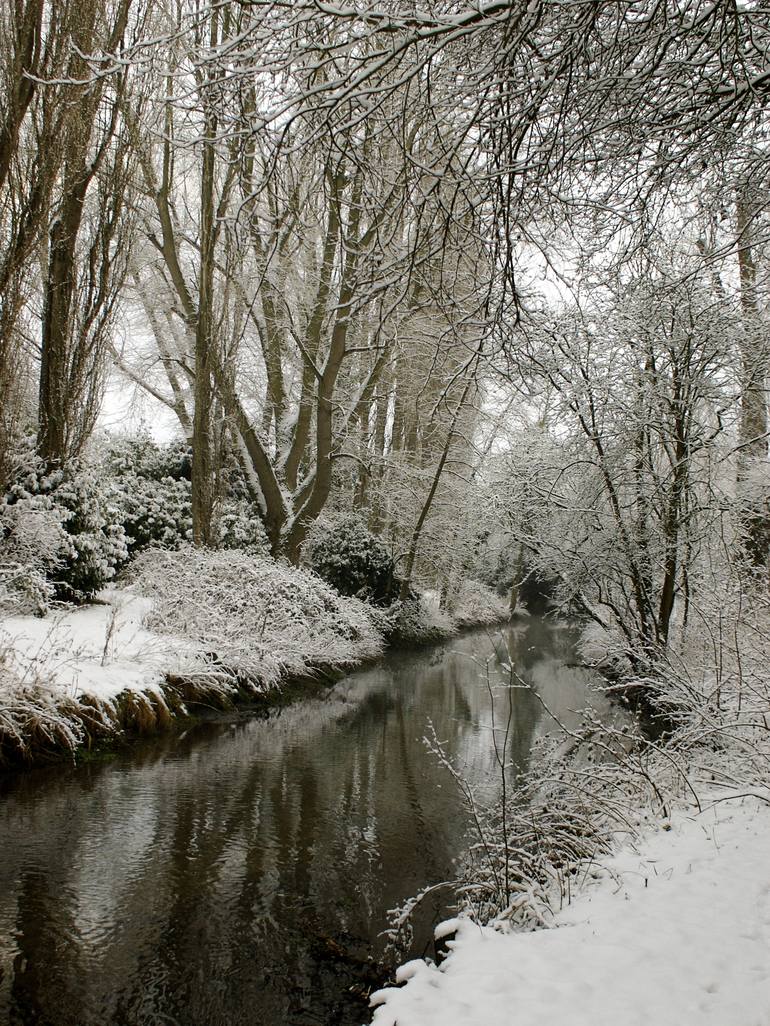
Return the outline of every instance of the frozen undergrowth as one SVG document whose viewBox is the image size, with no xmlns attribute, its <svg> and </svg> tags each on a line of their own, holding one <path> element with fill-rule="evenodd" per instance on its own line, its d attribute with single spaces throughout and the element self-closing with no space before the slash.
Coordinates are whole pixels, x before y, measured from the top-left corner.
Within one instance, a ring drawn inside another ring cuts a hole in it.
<svg viewBox="0 0 770 1026">
<path fill-rule="evenodd" d="M 649 826 L 639 841 L 625 846 L 618 854 L 584 867 L 576 900 L 556 913 L 551 923 L 558 928 L 529 933 L 505 933 L 481 927 L 466 919 L 446 924 L 446 930 L 457 931 L 447 959 L 439 968 L 417 960 L 402 966 L 396 979 L 405 986 L 375 993 L 374 1026 L 541 1026 L 545 1023 L 574 1026 L 760 1026 L 770 1024 L 770 896 L 767 885 L 767 853 L 770 842 L 770 809 L 753 799 L 711 803 L 705 794 L 700 812 L 695 806 L 675 811 L 671 818 Z"/>
<path fill-rule="evenodd" d="M 658 741 L 651 741 L 637 725 L 607 725 L 587 711 L 580 726 L 571 730 L 554 722 L 555 733 L 538 742 L 531 761 L 534 768 L 500 801 L 488 807 L 467 792 L 467 804 L 476 825 L 475 839 L 461 865 L 458 891 L 461 910 L 475 922 L 503 930 L 528 930 L 551 926 L 593 864 L 655 824 L 666 825 L 678 810 L 689 809 L 698 813 L 709 803 L 749 796 L 770 805 L 770 734 L 760 715 L 747 731 L 748 721 L 739 730 L 729 718 L 704 730 L 699 714 Z M 458 787 L 468 787 L 458 778 Z"/>
<path fill-rule="evenodd" d="M 429 592 L 420 596 L 397 602 L 385 613 L 384 628 L 391 643 L 404 646 L 427 644 L 440 642 L 450 637 L 457 632 L 457 626 L 453 618 L 440 607 L 437 597 Z"/>
<path fill-rule="evenodd" d="M 474 580 L 467 580 L 460 585 L 459 592 L 453 610 L 453 618 L 457 626 L 461 628 L 469 626 L 493 625 L 499 623 L 511 614 L 509 603 L 490 588 L 482 583 Z"/>
<path fill-rule="evenodd" d="M 256 558 L 237 551 L 206 551 L 186 549 L 176 552 L 151 551 L 137 559 L 135 575 L 136 586 L 153 601 L 145 625 L 158 634 L 186 637 L 208 656 L 208 663 L 194 671 L 203 674 L 228 673 L 241 683 L 264 689 L 273 687 L 288 676 L 305 674 L 319 667 L 346 667 L 381 654 L 383 641 L 367 606 L 359 600 L 342 597 L 313 574 L 264 558 Z"/>
<path fill-rule="evenodd" d="M 749 791 L 765 798 L 770 787 L 770 599 L 762 582 L 747 587 L 728 578 L 691 603 L 688 623 L 675 622 L 674 636 L 665 656 L 650 664 L 648 673 L 631 672 L 629 668 L 609 690 L 644 695 L 647 708 L 659 716 L 666 733 L 664 743 L 656 747 L 657 757 L 667 766 L 679 766 L 679 777 L 686 777 L 692 789 L 715 783 L 727 790 Z M 584 653 L 600 663 L 612 649 L 611 641 L 591 630 Z"/>
<path fill-rule="evenodd" d="M 22 758 L 33 749 L 54 750 L 73 750 L 83 741 L 85 730 L 82 721 L 77 715 L 76 703 L 70 695 L 53 681 L 36 671 L 31 663 L 27 665 L 26 673 L 20 672 L 14 652 L 8 644 L 1 644 L 0 649 L 0 755 L 5 748 L 8 758 Z"/>
</svg>

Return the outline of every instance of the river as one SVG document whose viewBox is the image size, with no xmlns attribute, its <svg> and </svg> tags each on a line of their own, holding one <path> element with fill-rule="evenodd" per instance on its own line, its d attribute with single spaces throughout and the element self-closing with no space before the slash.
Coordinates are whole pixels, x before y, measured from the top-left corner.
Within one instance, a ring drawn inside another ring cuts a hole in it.
<svg viewBox="0 0 770 1026">
<path fill-rule="evenodd" d="M 483 669 L 488 659 L 494 683 L 505 679 L 503 637 L 475 631 L 431 650 L 393 654 L 374 668 L 352 674 L 318 698 L 303 700 L 263 718 L 232 717 L 131 747 L 105 761 L 41 769 L 0 777 L 0 1023 L 28 1026 L 355 1026 L 368 1018 L 357 992 L 367 986 L 367 956 L 381 954 L 387 911 L 421 889 L 449 876 L 469 830 L 460 795 L 423 742 L 430 721 L 469 780 L 488 788 L 498 778 L 489 728 L 491 709 Z M 529 619 L 504 630 L 516 668 L 556 714 L 573 723 L 575 710 L 604 700 L 588 689 L 588 673 L 569 667 L 575 638 L 573 629 Z M 525 768 L 534 739 L 551 725 L 534 692 L 516 689 L 511 758 Z M 427 922 L 417 942 L 423 950 L 431 924 Z M 444 915 L 438 905 L 425 915 Z"/>
</svg>

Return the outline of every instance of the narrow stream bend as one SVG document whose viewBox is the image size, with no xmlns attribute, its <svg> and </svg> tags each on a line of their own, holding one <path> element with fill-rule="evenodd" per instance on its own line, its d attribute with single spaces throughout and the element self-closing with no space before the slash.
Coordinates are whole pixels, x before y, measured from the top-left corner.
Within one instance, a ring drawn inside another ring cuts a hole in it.
<svg viewBox="0 0 770 1026">
<path fill-rule="evenodd" d="M 27 1026 L 350 1026 L 367 1018 L 355 991 L 365 986 L 368 956 L 380 952 L 387 911 L 427 885 L 451 875 L 453 859 L 463 848 L 466 824 L 459 796 L 422 741 L 430 721 L 472 780 L 481 784 L 495 777 L 489 729 L 490 699 L 480 668 L 502 639 L 474 632 L 428 652 L 393 654 L 381 666 L 349 676 L 321 698 L 300 702 L 264 719 L 201 725 L 185 735 L 162 738 L 100 764 L 60 767 L 0 778 L 0 1023 Z M 574 632 L 531 620 L 504 631 L 517 668 L 561 717 L 601 699 L 589 692 L 586 672 L 569 668 Z M 549 727 L 538 699 L 525 689 L 515 691 L 514 760 L 525 766 L 535 736 Z"/>
</svg>

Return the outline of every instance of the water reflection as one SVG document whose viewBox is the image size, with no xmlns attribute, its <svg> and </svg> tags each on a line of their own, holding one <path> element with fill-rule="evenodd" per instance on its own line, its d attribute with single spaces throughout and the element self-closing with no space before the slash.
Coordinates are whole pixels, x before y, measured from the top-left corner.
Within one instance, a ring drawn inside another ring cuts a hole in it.
<svg viewBox="0 0 770 1026">
<path fill-rule="evenodd" d="M 363 1011 L 346 989 L 364 974 L 367 955 L 378 948 L 387 910 L 426 885 L 448 877 L 467 828 L 459 797 L 422 742 L 429 721 L 469 778 L 481 784 L 495 778 L 487 668 L 496 706 L 504 699 L 506 645 L 478 633 L 427 653 L 393 655 L 383 666 L 343 680 L 323 698 L 299 703 L 263 720 L 203 725 L 185 736 L 165 739 L 104 764 L 36 772 L 0 782 L 0 1020 L 19 1026 L 240 1026 L 360 1023 Z M 532 621 L 507 632 L 506 641 L 519 674 L 533 685 L 557 714 L 569 720 L 586 702 L 586 674 L 566 667 L 574 644 L 571 632 Z M 550 725 L 539 700 L 527 689 L 513 692 L 512 756 L 525 767 L 533 739 Z"/>
</svg>

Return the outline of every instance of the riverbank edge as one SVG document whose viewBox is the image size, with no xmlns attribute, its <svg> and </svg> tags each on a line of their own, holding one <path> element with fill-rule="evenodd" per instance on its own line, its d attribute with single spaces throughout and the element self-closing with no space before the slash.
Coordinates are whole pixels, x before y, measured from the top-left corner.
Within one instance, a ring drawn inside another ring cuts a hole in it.
<svg viewBox="0 0 770 1026">
<path fill-rule="evenodd" d="M 306 672 L 288 674 L 269 686 L 261 682 L 244 681 L 223 667 L 219 678 L 166 673 L 164 680 L 143 690 L 127 688 L 107 700 L 85 693 L 76 697 L 66 696 L 56 707 L 57 718 L 70 723 L 80 737 L 76 745 L 72 743 L 73 732 L 62 729 L 56 719 L 30 719 L 22 746 L 0 733 L 0 774 L 14 774 L 36 767 L 69 761 L 76 763 L 116 754 L 135 743 L 163 733 L 186 730 L 200 722 L 240 714 L 244 716 L 265 716 L 304 698 L 318 695 L 349 674 L 378 665 L 394 648 L 417 650 L 428 649 L 475 630 L 498 629 L 516 617 L 505 616 L 495 621 L 464 622 L 455 629 L 439 633 L 433 628 L 423 638 L 394 636 L 383 638 L 383 649 L 380 653 L 341 662 L 317 662 L 309 665 Z M 231 683 L 229 688 L 222 688 L 223 679 Z"/>
<path fill-rule="evenodd" d="M 707 1026 L 728 1023 L 764 1024 L 770 985 L 767 967 L 756 960 L 755 949 L 770 927 L 764 854 L 770 835 L 770 800 L 767 795 L 705 791 L 700 795 L 700 804 L 681 802 L 664 821 L 649 820 L 641 831 L 592 864 L 546 930 L 502 932 L 461 917 L 439 925 L 445 956 L 439 963 L 415 959 L 400 966 L 394 983 L 372 994 L 368 1022 L 373 1026 L 419 1026 L 439 1022 L 444 1026 L 502 1026 L 510 1021 L 510 1008 L 516 1007 L 516 1022 L 526 1026 L 550 1022 L 612 1026 L 622 1020 L 631 1024 L 700 1022 Z"/>
</svg>

